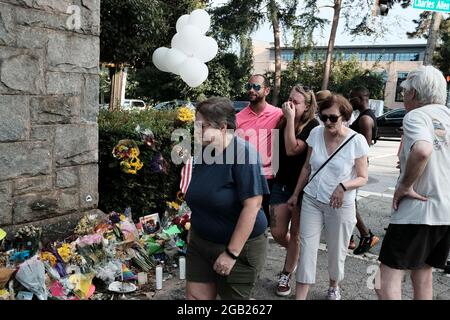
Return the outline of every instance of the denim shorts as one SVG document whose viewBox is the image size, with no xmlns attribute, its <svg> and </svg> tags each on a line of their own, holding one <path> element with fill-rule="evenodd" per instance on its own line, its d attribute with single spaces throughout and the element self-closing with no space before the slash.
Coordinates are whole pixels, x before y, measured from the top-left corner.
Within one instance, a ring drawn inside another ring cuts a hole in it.
<svg viewBox="0 0 450 320">
<path fill-rule="evenodd" d="M 289 186 L 281 184 L 282 183 L 275 182 L 272 189 L 270 197 L 270 205 L 274 205 L 287 203 L 287 202 L 292 195 L 294 191 L 294 188 L 290 188 Z"/>
</svg>

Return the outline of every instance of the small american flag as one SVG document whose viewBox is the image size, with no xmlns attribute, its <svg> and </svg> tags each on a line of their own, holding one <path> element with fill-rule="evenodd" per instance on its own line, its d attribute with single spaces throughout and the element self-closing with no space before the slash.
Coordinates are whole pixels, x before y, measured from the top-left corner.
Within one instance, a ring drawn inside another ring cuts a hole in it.
<svg viewBox="0 0 450 320">
<path fill-rule="evenodd" d="M 192 173 L 193 157 L 190 157 L 186 163 L 185 164 L 181 172 L 181 178 L 180 185 L 180 189 L 183 194 L 186 194 L 190 181 L 191 181 Z"/>
</svg>

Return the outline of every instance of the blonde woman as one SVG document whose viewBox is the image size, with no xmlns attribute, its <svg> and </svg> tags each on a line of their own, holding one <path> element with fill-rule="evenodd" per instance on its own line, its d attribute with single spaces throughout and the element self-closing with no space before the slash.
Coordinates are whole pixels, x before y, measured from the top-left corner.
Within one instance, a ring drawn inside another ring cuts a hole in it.
<svg viewBox="0 0 450 320">
<path fill-rule="evenodd" d="M 283 270 L 279 278 L 276 294 L 280 296 L 287 296 L 292 292 L 289 283 L 291 276 L 295 269 L 299 254 L 299 212 L 298 208 L 289 208 L 287 202 L 295 189 L 296 183 L 302 167 L 306 159 L 307 149 L 306 139 L 307 139 L 311 130 L 319 124 L 315 117 L 317 106 L 316 100 L 313 92 L 309 88 L 297 85 L 291 91 L 288 101 L 283 104 L 282 108 L 284 116 L 280 121 L 277 129 L 280 129 L 279 142 L 279 170 L 276 176 L 270 199 L 270 216 L 271 220 L 270 224 L 273 237 L 279 244 L 287 248 L 287 253 Z"/>
</svg>

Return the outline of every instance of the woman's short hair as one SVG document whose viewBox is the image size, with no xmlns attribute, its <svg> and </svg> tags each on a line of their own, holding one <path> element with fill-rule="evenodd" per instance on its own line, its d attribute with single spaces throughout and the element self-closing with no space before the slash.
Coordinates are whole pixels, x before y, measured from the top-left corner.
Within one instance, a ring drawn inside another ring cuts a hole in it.
<svg viewBox="0 0 450 320">
<path fill-rule="evenodd" d="M 421 66 L 417 69 L 409 73 L 405 81 L 403 81 L 400 85 L 404 90 L 408 91 L 414 89 L 416 93 L 416 99 L 421 105 L 434 104 L 438 104 L 445 105 L 447 97 L 446 98 L 447 83 L 441 71 L 432 66 Z"/>
<path fill-rule="evenodd" d="M 334 106 L 338 106 L 339 110 L 340 113 L 345 121 L 349 121 L 351 117 L 353 110 L 353 109 L 350 103 L 346 98 L 341 95 L 337 94 L 333 94 L 321 102 L 320 106 L 319 107 L 319 112 L 321 113 L 325 110 Z"/>
<path fill-rule="evenodd" d="M 225 123 L 228 129 L 236 130 L 236 117 L 234 108 L 232 103 L 230 99 L 223 97 L 210 97 L 210 98 L 201 102 L 197 104 L 196 108 L 196 112 L 200 113 L 204 117 L 206 121 L 212 124 L 219 128 Z"/>
</svg>

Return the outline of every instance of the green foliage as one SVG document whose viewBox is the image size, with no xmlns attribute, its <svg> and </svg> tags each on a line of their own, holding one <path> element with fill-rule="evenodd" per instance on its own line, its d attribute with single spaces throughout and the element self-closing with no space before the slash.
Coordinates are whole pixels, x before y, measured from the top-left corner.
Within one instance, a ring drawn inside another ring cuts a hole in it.
<svg viewBox="0 0 450 320">
<path fill-rule="evenodd" d="M 204 0 L 102 0 L 101 7 L 101 35 L 100 39 L 101 53 L 101 62 L 122 63 L 133 66 L 142 67 L 150 63 L 153 51 L 160 46 L 168 46 L 167 39 L 171 39 L 176 32 L 175 28 L 177 19 L 182 15 L 186 14 L 194 9 L 205 6 L 209 1 Z"/>
<path fill-rule="evenodd" d="M 383 75 L 373 70 L 363 69 L 357 59 L 346 60 L 338 59 L 333 62 L 329 86 L 329 90 L 344 95 L 346 97 L 352 88 L 358 86 L 366 86 L 371 92 L 371 99 L 384 99 L 384 84 Z M 316 92 L 320 90 L 322 82 L 324 62 L 319 60 L 313 63 L 303 61 L 299 62 L 294 60 L 282 74 L 282 85 L 280 95 L 280 102 L 287 101 L 290 91 L 295 84 L 301 84 L 310 87 Z M 273 78 L 273 73 L 266 74 L 271 81 Z"/>
<path fill-rule="evenodd" d="M 448 18 L 441 23 L 440 31 L 441 37 L 441 43 L 434 57 L 434 61 L 439 68 L 446 76 L 450 76 L 450 18 Z"/>
<path fill-rule="evenodd" d="M 179 187 L 179 183 L 181 166 L 175 165 L 171 162 L 171 149 L 175 142 L 171 142 L 171 134 L 175 128 L 180 127 L 176 120 L 176 112 L 170 111 L 160 111 L 151 110 L 138 113 L 118 111 L 111 112 L 105 111 L 100 112 L 99 119 L 99 191 L 100 197 L 99 208 L 105 212 L 122 211 L 129 205 L 132 209 L 134 218 L 150 213 L 163 212 L 166 206 L 166 202 L 175 199 Z M 144 164 L 143 168 L 134 175 L 123 172 L 120 167 L 120 160 L 113 157 L 112 150 L 121 139 L 133 139 L 138 143 L 140 151 L 140 159 Z M 138 124 L 143 129 L 151 129 L 155 136 L 156 146 L 156 151 L 142 144 L 141 136 L 134 131 Z M 152 172 L 151 162 L 157 152 L 161 152 L 169 164 L 168 174 L 161 172 Z"/>
<path fill-rule="evenodd" d="M 230 97 L 232 100 L 245 95 L 244 84 L 249 77 L 252 60 L 245 57 L 242 60 L 232 53 L 225 53 L 221 52 L 215 59 L 208 63 L 209 73 L 208 79 L 200 86 L 196 88 L 191 88 L 184 83 L 179 76 L 169 73 L 165 73 L 158 70 L 153 66 L 149 66 L 131 73 L 129 75 L 128 81 L 134 84 L 135 88 L 127 87 L 126 97 L 138 98 L 153 103 L 178 99 L 197 101 L 199 97 L 220 96 Z"/>
</svg>

